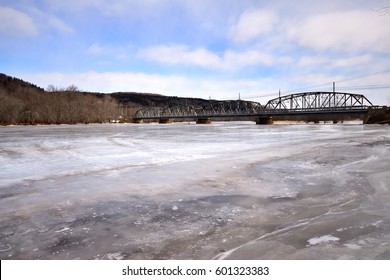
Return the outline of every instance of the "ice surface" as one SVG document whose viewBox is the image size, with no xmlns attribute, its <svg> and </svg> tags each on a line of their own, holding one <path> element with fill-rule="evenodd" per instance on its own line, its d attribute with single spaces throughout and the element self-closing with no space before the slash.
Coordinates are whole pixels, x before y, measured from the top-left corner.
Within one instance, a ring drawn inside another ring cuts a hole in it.
<svg viewBox="0 0 390 280">
<path fill-rule="evenodd" d="M 190 123 L 130 125 L 80 125 L 0 127 L 0 259 L 282 259 L 390 259 L 390 131 L 388 126 L 341 125 L 284 125 L 259 126 L 249 122 L 197 125 Z"/>
</svg>

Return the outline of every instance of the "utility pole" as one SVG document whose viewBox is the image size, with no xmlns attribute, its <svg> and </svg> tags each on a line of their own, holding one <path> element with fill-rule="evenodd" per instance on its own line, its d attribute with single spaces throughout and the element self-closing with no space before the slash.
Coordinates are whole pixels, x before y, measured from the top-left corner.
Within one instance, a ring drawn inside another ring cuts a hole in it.
<svg viewBox="0 0 390 280">
<path fill-rule="evenodd" d="M 240 96 L 240 92 L 239 94 L 239 96 L 238 100 L 241 100 Z"/>
<path fill-rule="evenodd" d="M 333 82 L 333 102 L 332 107 L 335 106 L 336 102 L 335 86 L 335 82 Z M 330 103 L 329 105 L 331 105 Z"/>
</svg>

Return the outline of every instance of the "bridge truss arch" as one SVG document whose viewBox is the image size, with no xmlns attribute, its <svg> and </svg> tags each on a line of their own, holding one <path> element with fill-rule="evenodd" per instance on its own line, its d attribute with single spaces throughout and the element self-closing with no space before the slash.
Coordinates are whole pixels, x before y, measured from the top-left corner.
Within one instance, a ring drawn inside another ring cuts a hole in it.
<svg viewBox="0 0 390 280">
<path fill-rule="evenodd" d="M 363 95 L 359 94 L 335 92 L 303 92 L 305 93 L 300 93 L 282 96 L 268 101 L 268 102 L 265 106 L 265 110 L 278 110 L 301 111 L 321 111 L 325 110 L 352 109 L 364 109 L 374 105 Z"/>
<path fill-rule="evenodd" d="M 240 100 L 233 100 L 231 101 L 223 101 L 211 102 L 208 104 L 201 106 L 194 106 L 180 105 L 162 108 L 144 108 L 137 111 L 135 115 L 135 119 L 150 119 L 173 118 L 186 118 L 209 117 L 229 116 L 246 115 L 256 115 L 260 113 L 263 108 L 261 104 L 257 102 L 248 101 Z"/>
<path fill-rule="evenodd" d="M 263 107 L 260 103 L 256 102 L 241 100 L 232 100 L 228 101 L 224 101 L 214 102 L 207 105 L 203 106 L 199 112 L 203 115 L 219 116 L 223 116 L 248 115 L 254 115 L 260 113 Z"/>
<path fill-rule="evenodd" d="M 155 116 L 159 116 L 162 114 L 163 108 L 158 107 L 155 107 L 151 108 L 143 108 L 138 110 L 135 114 L 135 119 L 146 119 L 159 118 Z"/>
</svg>

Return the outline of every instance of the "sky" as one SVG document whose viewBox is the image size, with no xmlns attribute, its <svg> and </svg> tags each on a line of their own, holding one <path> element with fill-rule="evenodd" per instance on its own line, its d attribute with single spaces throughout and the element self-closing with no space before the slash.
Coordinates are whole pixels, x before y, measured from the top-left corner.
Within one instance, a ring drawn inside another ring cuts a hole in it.
<svg viewBox="0 0 390 280">
<path fill-rule="evenodd" d="M 322 1 L 300 0 L 239 0 L 36 0 L 0 0 L 0 72 L 26 80 L 44 88 L 49 86 L 66 87 L 73 84 L 82 90 L 108 93 L 122 91 L 157 93 L 171 96 L 208 98 L 226 100 L 239 98 L 264 103 L 277 96 L 280 89 L 282 95 L 308 91 L 332 91 L 332 83 L 336 82 L 336 91 L 363 94 L 376 105 L 390 105 L 390 13 L 380 8 L 390 4 L 390 0 L 330 0 Z"/>
</svg>

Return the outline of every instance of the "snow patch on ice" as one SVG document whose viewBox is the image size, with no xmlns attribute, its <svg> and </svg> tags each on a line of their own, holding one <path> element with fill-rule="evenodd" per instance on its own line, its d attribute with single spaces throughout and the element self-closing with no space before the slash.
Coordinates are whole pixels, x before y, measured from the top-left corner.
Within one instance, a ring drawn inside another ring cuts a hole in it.
<svg viewBox="0 0 390 280">
<path fill-rule="evenodd" d="M 332 241 L 336 241 L 336 242 L 340 240 L 340 238 L 330 235 L 323 235 L 325 236 L 318 237 L 314 237 L 308 240 L 309 245 L 315 245 L 323 243 L 327 243 Z"/>
<path fill-rule="evenodd" d="M 357 250 L 362 248 L 362 247 L 356 244 L 352 244 L 348 243 L 346 244 L 344 244 L 344 246 L 350 249 Z"/>
<path fill-rule="evenodd" d="M 117 253 L 111 253 L 107 254 L 107 259 L 112 260 L 123 260 L 124 258 L 124 256 L 119 252 L 115 252 Z"/>
<path fill-rule="evenodd" d="M 54 231 L 57 233 L 63 232 L 68 230 L 71 228 L 66 227 L 60 230 Z"/>
<path fill-rule="evenodd" d="M 372 225 L 376 227 L 378 227 L 383 221 L 384 220 L 379 220 L 371 224 Z"/>
<path fill-rule="evenodd" d="M 348 166 L 360 163 L 366 163 L 377 159 L 378 157 L 375 155 L 373 155 L 369 157 L 364 159 L 351 162 L 348 163 L 343 165 L 339 166 L 339 168 L 344 168 Z"/>
</svg>

